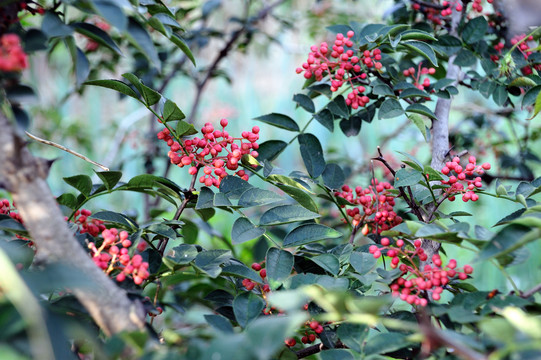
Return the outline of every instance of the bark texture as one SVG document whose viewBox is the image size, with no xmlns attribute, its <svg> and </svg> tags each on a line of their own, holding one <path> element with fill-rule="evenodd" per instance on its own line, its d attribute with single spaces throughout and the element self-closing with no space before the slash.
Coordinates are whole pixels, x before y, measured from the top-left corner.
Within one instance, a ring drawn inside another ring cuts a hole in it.
<svg viewBox="0 0 541 360">
<path fill-rule="evenodd" d="M 57 203 L 46 182 L 49 166 L 49 161 L 33 156 L 27 148 L 24 140 L 12 122 L 4 113 L 0 111 L 0 186 L 11 193 L 26 227 L 37 249 L 35 260 L 37 264 L 63 263 L 85 274 L 93 282 L 71 289 L 77 298 L 82 303 L 105 334 L 109 335 L 126 330 L 130 331 L 144 329 L 145 323 L 145 315 L 141 303 L 130 301 L 125 291 L 120 288 L 97 267 L 72 234 Z"/>
</svg>

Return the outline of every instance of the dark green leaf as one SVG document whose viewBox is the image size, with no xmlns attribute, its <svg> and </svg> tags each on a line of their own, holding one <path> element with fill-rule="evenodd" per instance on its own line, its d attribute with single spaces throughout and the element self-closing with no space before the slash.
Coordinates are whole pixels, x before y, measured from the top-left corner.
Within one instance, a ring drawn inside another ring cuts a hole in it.
<svg viewBox="0 0 541 360">
<path fill-rule="evenodd" d="M 340 264 L 338 259 L 335 255 L 329 254 L 321 254 L 310 259 L 326 271 L 330 273 L 335 276 L 339 274 L 338 273 L 340 269 Z"/>
<path fill-rule="evenodd" d="M 328 163 L 325 168 L 322 174 L 323 181 L 326 186 L 331 189 L 339 189 L 343 185 L 345 181 L 345 177 L 344 173 L 342 169 L 339 165 L 332 163 Z"/>
<path fill-rule="evenodd" d="M 223 333 L 234 333 L 234 331 L 230 321 L 226 318 L 224 316 L 212 314 L 206 314 L 208 315 L 204 315 L 205 319 L 209 325 L 210 325 L 215 329 L 220 331 Z"/>
<path fill-rule="evenodd" d="M 335 131 L 334 130 L 334 118 L 330 110 L 326 109 L 323 109 L 323 110 L 314 115 L 314 118 L 321 124 L 331 132 Z"/>
<path fill-rule="evenodd" d="M 301 186 L 293 186 L 282 184 L 277 184 L 275 185 L 295 200 L 303 207 L 311 211 L 312 212 L 317 213 L 318 209 L 317 205 L 314 201 L 311 196 L 304 191 Z"/>
<path fill-rule="evenodd" d="M 479 260 L 485 260 L 505 254 L 515 249 L 515 244 L 525 235 L 530 231 L 530 228 L 525 226 L 512 224 L 507 226 L 500 231 L 484 246 L 479 254 Z"/>
<path fill-rule="evenodd" d="M 108 33 L 93 24 L 81 22 L 71 23 L 70 25 L 75 28 L 75 31 L 83 35 L 112 50 L 118 54 L 122 55 L 121 51 L 116 44 L 109 35 Z"/>
<path fill-rule="evenodd" d="M 194 263 L 196 267 L 210 276 L 210 277 L 215 278 L 222 272 L 222 268 L 219 266 L 231 258 L 231 252 L 227 250 L 209 250 L 198 253 L 195 259 Z"/>
<path fill-rule="evenodd" d="M 266 230 L 264 228 L 258 227 L 251 223 L 247 218 L 241 217 L 236 220 L 233 225 L 231 233 L 231 240 L 234 245 L 238 244 L 254 239 L 258 238 L 264 234 Z"/>
<path fill-rule="evenodd" d="M 407 339 L 405 335 L 401 333 L 391 332 L 385 333 L 378 333 L 374 336 L 367 339 L 364 347 L 363 352 L 365 355 L 380 354 L 389 353 L 401 349 L 410 345 L 411 344 Z"/>
<path fill-rule="evenodd" d="M 71 35 L 74 31 L 72 27 L 67 25 L 60 19 L 56 13 L 49 11 L 47 11 L 43 17 L 42 24 L 42 30 L 49 38 L 56 37 L 66 37 Z"/>
<path fill-rule="evenodd" d="M 412 122 L 421 132 L 426 142 L 427 140 L 427 128 L 426 126 L 423 118 L 417 114 L 413 113 L 413 114 L 408 115 L 408 119 L 412 121 Z"/>
<path fill-rule="evenodd" d="M 195 59 L 193 55 L 193 54 L 185 42 L 180 36 L 175 33 L 173 33 L 170 37 L 170 39 L 190 60 L 193 64 L 195 67 L 196 63 Z"/>
<path fill-rule="evenodd" d="M 351 116 L 351 117 L 343 119 L 340 121 L 339 125 L 342 131 L 347 137 L 356 136 L 358 135 L 361 129 L 362 125 L 362 118 L 358 116 Z"/>
<path fill-rule="evenodd" d="M 112 224 L 120 225 L 125 228 L 132 229 L 136 228 L 136 224 L 129 218 L 123 214 L 111 211 L 100 211 L 91 215 L 91 218 L 97 219 Z"/>
<path fill-rule="evenodd" d="M 418 182 L 423 180 L 423 174 L 418 171 L 414 169 L 404 168 L 397 171 L 395 176 L 394 187 L 411 186 L 416 185 Z"/>
<path fill-rule="evenodd" d="M 260 220 L 260 226 L 266 226 L 284 224 L 294 222 L 314 219 L 320 217 L 320 215 L 308 210 L 304 207 L 300 205 L 281 205 L 266 211 L 262 216 Z"/>
<path fill-rule="evenodd" d="M 461 49 L 457 54 L 454 61 L 454 64 L 463 67 L 472 66 L 476 64 L 477 60 L 477 59 L 474 53 L 469 50 L 465 49 Z"/>
<path fill-rule="evenodd" d="M 418 41 L 408 41 L 404 42 L 400 43 L 405 46 L 423 56 L 429 60 L 433 66 L 437 67 L 438 65 L 436 55 L 434 51 L 431 46 L 424 42 Z"/>
<path fill-rule="evenodd" d="M 97 176 L 103 181 L 103 183 L 107 190 L 111 191 L 121 178 L 122 176 L 122 172 L 118 171 L 103 171 L 101 172 L 96 172 Z"/>
<path fill-rule="evenodd" d="M 326 164 L 324 158 L 323 154 L 323 150 L 319 141 L 316 136 L 308 133 L 298 135 L 298 139 L 300 146 L 300 150 L 303 160 L 308 172 L 313 178 L 317 178 L 323 173 Z"/>
<path fill-rule="evenodd" d="M 184 113 L 180 110 L 176 103 L 172 102 L 171 100 L 167 99 L 164 105 L 163 112 L 163 119 L 161 119 L 165 122 L 179 120 L 183 120 L 185 117 Z M 185 132 L 180 135 L 178 133 L 178 128 L 177 130 L 177 136 L 181 136 L 186 133 Z"/>
<path fill-rule="evenodd" d="M 391 98 L 387 98 L 382 104 L 379 110 L 378 118 L 381 119 L 387 119 L 396 117 L 404 114 L 404 111 L 398 100 L 393 99 Z"/>
<path fill-rule="evenodd" d="M 120 7 L 116 5 L 114 0 L 93 0 L 92 2 L 94 6 L 97 10 L 99 14 L 111 24 L 119 30 L 123 32 L 127 29 L 128 21 L 124 13 Z"/>
<path fill-rule="evenodd" d="M 222 275 L 231 276 L 236 276 L 242 278 L 246 278 L 258 283 L 262 280 L 259 274 L 252 269 L 243 264 L 238 264 L 232 263 L 234 264 L 227 265 L 222 268 Z"/>
<path fill-rule="evenodd" d="M 479 16 L 468 21 L 464 27 L 461 35 L 464 42 L 468 44 L 472 44 L 477 42 L 481 40 L 486 35 L 488 28 L 488 23 L 484 16 Z"/>
<path fill-rule="evenodd" d="M 229 199 L 238 199 L 244 192 L 253 187 L 251 184 L 237 176 L 228 176 L 223 178 L 220 184 L 220 189 L 219 187 L 220 192 L 225 194 Z"/>
<path fill-rule="evenodd" d="M 287 115 L 275 113 L 271 113 L 266 115 L 260 116 L 254 119 L 266 123 L 270 125 L 290 131 L 294 131 L 297 132 L 301 130 L 295 121 Z"/>
<path fill-rule="evenodd" d="M 210 188 L 206 187 L 202 187 L 198 196 L 197 202 L 195 208 L 198 209 L 213 208 L 214 206 L 214 193 Z"/>
<path fill-rule="evenodd" d="M 176 133 L 178 137 L 187 136 L 193 135 L 198 133 L 193 124 L 188 123 L 184 121 L 178 121 L 176 129 Z"/>
<path fill-rule="evenodd" d="M 429 97 L 430 95 L 426 92 L 417 88 L 407 88 L 409 89 L 405 89 L 401 92 L 399 97 L 402 99 L 406 98 L 419 97 Z"/>
<path fill-rule="evenodd" d="M 137 94 L 134 90 L 124 83 L 118 80 L 110 79 L 112 80 L 93 80 L 87 81 L 82 85 L 91 85 L 103 87 L 111 89 L 136 99 L 139 100 L 139 96 Z"/>
<path fill-rule="evenodd" d="M 263 299 L 259 296 L 251 292 L 245 292 L 238 295 L 233 302 L 233 308 L 235 315 L 235 317 L 239 325 L 244 328 L 251 322 L 257 318 L 262 312 L 265 307 L 265 303 Z"/>
<path fill-rule="evenodd" d="M 295 94 L 293 97 L 293 101 L 295 102 L 304 109 L 310 113 L 314 113 L 315 111 L 315 106 L 311 98 L 306 95 L 302 94 Z"/>
<path fill-rule="evenodd" d="M 434 113 L 429 108 L 424 105 L 416 103 L 410 105 L 406 108 L 406 112 L 409 113 L 415 113 L 423 115 L 429 117 L 433 119 L 437 119 Z"/>
<path fill-rule="evenodd" d="M 350 265 L 354 268 L 356 272 L 362 275 L 369 273 L 377 263 L 377 259 L 375 259 L 372 254 L 366 253 L 353 251 L 350 256 Z"/>
<path fill-rule="evenodd" d="M 244 207 L 259 206 L 268 204 L 284 200 L 284 198 L 276 193 L 272 191 L 260 189 L 255 187 L 247 190 L 242 194 L 238 201 L 238 205 Z"/>
<path fill-rule="evenodd" d="M 259 153 L 258 159 L 261 163 L 265 160 L 272 161 L 287 147 L 287 142 L 280 140 L 269 140 L 259 144 L 258 154 Z"/>
<path fill-rule="evenodd" d="M 327 239 L 335 238 L 339 238 L 343 235 L 341 233 L 331 228 L 324 225 L 318 224 L 303 224 L 290 231 L 285 237 L 283 243 L 284 247 L 298 246 L 322 240 Z"/>
<path fill-rule="evenodd" d="M 332 101 L 327 105 L 327 107 L 331 112 L 334 116 L 345 118 L 349 118 L 349 110 L 347 106 L 343 97 L 343 96 L 339 95 Z"/>
<path fill-rule="evenodd" d="M 75 176 L 62 178 L 69 185 L 73 187 L 79 191 L 84 195 L 87 197 L 90 195 L 92 188 L 92 181 L 90 177 L 86 175 L 77 175 Z"/>
<path fill-rule="evenodd" d="M 273 247 L 272 247 L 267 251 L 266 258 L 266 263 L 267 277 L 270 285 L 272 289 L 276 289 L 283 281 L 289 277 L 293 268 L 294 261 L 294 257 L 290 252 Z"/>
<path fill-rule="evenodd" d="M 173 248 L 164 259 L 164 261 L 167 265 L 169 263 L 168 260 L 176 265 L 184 265 L 188 264 L 195 259 L 198 253 L 196 246 L 189 244 L 181 244 Z"/>
<path fill-rule="evenodd" d="M 146 57 L 159 69 L 161 68 L 161 63 L 158 54 L 151 38 L 145 28 L 139 24 L 140 23 L 130 16 L 128 24 L 128 33 L 134 46 L 140 50 L 142 54 Z"/>
<path fill-rule="evenodd" d="M 537 85 L 526 92 L 523 98 L 522 105 L 522 107 L 526 107 L 530 106 L 534 104 L 538 96 L 538 95 L 541 91 L 541 85 Z"/>
<path fill-rule="evenodd" d="M 361 353 L 361 346 L 365 338 L 368 334 L 368 328 L 366 325 L 358 324 L 354 324 L 345 322 L 340 325 L 337 331 L 337 334 L 341 341 L 343 343 L 351 349 L 357 352 Z"/>
<path fill-rule="evenodd" d="M 496 89 L 493 94 L 493 99 L 495 103 L 499 106 L 503 106 L 507 100 L 508 98 L 508 94 L 506 88 L 500 85 L 496 87 Z"/>
</svg>

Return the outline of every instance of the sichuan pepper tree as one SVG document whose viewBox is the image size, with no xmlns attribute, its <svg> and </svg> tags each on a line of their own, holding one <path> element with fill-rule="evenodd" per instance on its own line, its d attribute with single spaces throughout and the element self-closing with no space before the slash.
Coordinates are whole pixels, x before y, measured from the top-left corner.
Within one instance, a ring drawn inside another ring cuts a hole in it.
<svg viewBox="0 0 541 360">
<path fill-rule="evenodd" d="M 177 104 L 151 85 L 160 66 L 113 79 L 96 78 L 99 68 L 91 70 L 87 56 L 104 50 L 115 70 L 121 47 L 146 56 L 149 62 L 161 63 L 152 41 L 170 42 L 195 63 L 195 58 L 183 39 L 181 22 L 193 9 L 180 7 L 177 12 L 157 0 L 119 5 L 108 1 L 42 3 L 17 0 L 6 5 L 2 26 L 0 58 L 3 105 L 0 120 L 0 184 L 8 193 L 0 202 L 1 262 L 0 298 L 4 332 L 1 346 L 16 358 L 117 358 L 258 359 L 319 357 L 323 359 L 388 358 L 534 358 L 539 356 L 539 284 L 528 290 L 508 274 L 507 268 L 520 263 L 540 234 L 538 195 L 541 185 L 530 162 L 537 159 L 531 127 L 540 111 L 539 30 L 506 39 L 505 17 L 492 2 L 474 1 L 396 2 L 385 24 L 330 25 L 331 39 L 307 48 L 306 60 L 290 72 L 307 80 L 292 101 L 310 115 L 301 126 L 298 118 L 276 112 L 256 117 L 260 126 L 246 122 L 239 133 L 226 129 L 233 121 L 219 117 L 200 126 L 195 119 L 201 93 L 223 58 L 243 35 L 248 40 L 255 32 L 252 27 L 282 1 L 258 8 L 227 41 L 206 74 L 195 79 L 198 91 L 188 120 Z M 18 124 L 26 118 L 14 94 L 21 86 L 21 72 L 29 66 L 27 53 L 57 46 L 63 42 L 74 58 L 77 89 L 99 86 L 134 100 L 151 113 L 155 141 L 168 145 L 160 155 L 168 164 L 166 175 L 183 171 L 189 178 L 185 185 L 149 172 L 128 179 L 121 171 L 102 167 L 96 176 L 65 174 L 64 181 L 76 191 L 53 196 L 45 183 L 51 162 L 32 156 Z M 430 165 L 405 152 L 398 166 L 383 147 L 376 148 L 364 173 L 348 167 L 347 162 L 330 162 L 318 136 L 313 134 L 316 121 L 332 133 L 337 122 L 344 137 L 362 137 L 370 134 L 369 124 L 376 118 L 390 127 L 405 116 L 430 144 Z M 94 199 L 116 193 L 139 192 L 170 205 L 169 214 L 139 218 L 123 213 L 93 208 Z M 474 119 L 475 130 L 450 128 L 449 117 L 453 98 L 459 94 L 480 94 L 502 109 Z M 492 197 L 503 205 L 513 203 L 522 207 L 486 229 L 476 214 L 472 224 L 461 220 L 472 213 L 472 205 Z M 228 249 L 203 247 L 192 234 L 194 222 L 209 228 L 217 215 L 232 219 L 231 233 L 219 235 Z M 516 158 L 512 156 L 516 142 L 496 138 L 476 143 L 469 133 L 491 130 L 503 121 L 524 128 Z M 473 285 L 479 264 L 493 263 L 513 289 L 480 290 Z M 299 154 L 304 167 L 300 172 L 278 168 L 285 153 Z M 449 255 L 456 247 L 473 252 L 475 265 Z M 268 134 L 271 126 L 291 132 L 289 138 L 272 139 Z M 72 20 L 65 12 L 72 5 L 90 16 Z M 201 26 L 217 3 L 209 1 L 201 8 Z M 462 200 L 461 211 L 447 212 L 449 202 Z M 41 31 L 19 20 L 33 15 Z M 74 31 L 88 38 L 80 45 Z M 385 180 L 375 164 L 383 165 Z"/>
</svg>

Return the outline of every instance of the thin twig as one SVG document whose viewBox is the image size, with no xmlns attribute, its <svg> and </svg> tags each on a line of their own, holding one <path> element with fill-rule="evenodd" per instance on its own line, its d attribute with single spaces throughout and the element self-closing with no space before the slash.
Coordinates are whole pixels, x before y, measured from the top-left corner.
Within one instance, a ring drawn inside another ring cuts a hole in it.
<svg viewBox="0 0 541 360">
<path fill-rule="evenodd" d="M 234 44 L 247 29 L 249 25 L 256 23 L 266 17 L 272 9 L 284 2 L 286 0 L 279 0 L 262 9 L 256 16 L 251 19 L 249 19 L 238 29 L 233 32 L 229 40 L 219 52 L 209 67 L 203 79 L 199 82 L 197 84 L 195 99 L 191 108 L 189 117 L 186 121 L 189 123 L 193 123 L 201 98 L 203 91 L 206 85 L 215 72 L 219 64 L 229 53 L 233 47 Z"/>
<path fill-rule="evenodd" d="M 61 145 L 48 140 L 42 139 L 25 131 L 26 135 L 32 139 L 41 143 L 55 147 L 69 153 L 82 159 L 94 165 L 99 167 L 105 171 L 109 171 L 109 168 L 92 160 L 85 156 L 65 147 Z"/>
<path fill-rule="evenodd" d="M 528 298 L 536 293 L 541 291 L 541 284 L 538 284 L 531 289 L 525 292 L 520 292 L 519 296 L 523 298 Z"/>
</svg>

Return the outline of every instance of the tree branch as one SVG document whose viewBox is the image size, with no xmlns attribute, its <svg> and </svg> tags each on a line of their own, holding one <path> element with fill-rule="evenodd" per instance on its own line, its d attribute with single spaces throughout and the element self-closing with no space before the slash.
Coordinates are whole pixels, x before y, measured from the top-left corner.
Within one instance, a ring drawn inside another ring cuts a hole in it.
<svg viewBox="0 0 541 360">
<path fill-rule="evenodd" d="M 97 267 L 72 234 L 57 203 L 46 182 L 49 166 L 46 160 L 34 157 L 28 150 L 24 141 L 4 112 L 0 110 L 0 170 L 1 182 L 11 194 L 15 203 L 37 249 L 35 260 L 35 264 L 63 263 L 83 273 L 94 282 L 90 284 L 82 284 L 71 289 L 77 298 L 89 312 L 95 321 L 105 334 L 109 335 L 123 331 L 143 330 L 145 326 L 145 313 L 140 303 L 129 300 L 125 291 L 120 288 Z"/>
</svg>

